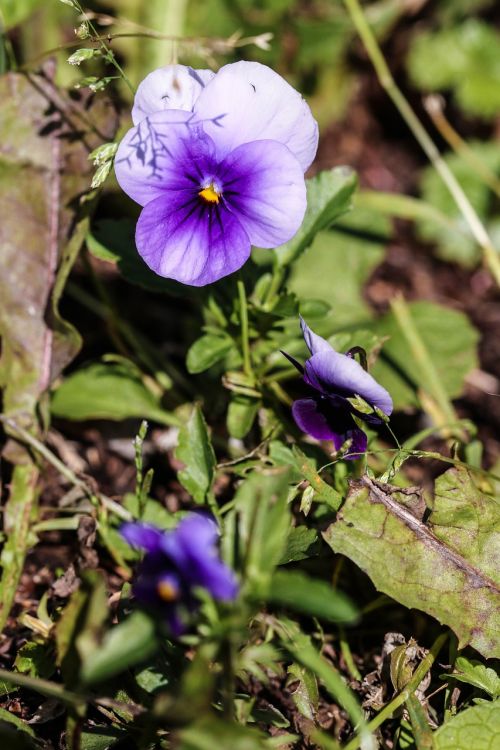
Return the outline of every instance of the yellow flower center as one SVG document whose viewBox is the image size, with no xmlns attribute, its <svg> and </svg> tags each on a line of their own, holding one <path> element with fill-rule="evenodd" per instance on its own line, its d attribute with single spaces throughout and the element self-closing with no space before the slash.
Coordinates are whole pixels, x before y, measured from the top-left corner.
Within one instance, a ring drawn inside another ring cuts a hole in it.
<svg viewBox="0 0 500 750">
<path fill-rule="evenodd" d="M 160 598 L 166 602 L 172 602 L 176 600 L 178 596 L 178 592 L 176 588 L 172 584 L 167 581 L 160 581 L 157 585 L 157 592 Z"/>
<path fill-rule="evenodd" d="M 219 193 L 215 190 L 213 185 L 203 188 L 198 194 L 204 201 L 210 204 L 218 204 L 220 199 Z"/>
</svg>

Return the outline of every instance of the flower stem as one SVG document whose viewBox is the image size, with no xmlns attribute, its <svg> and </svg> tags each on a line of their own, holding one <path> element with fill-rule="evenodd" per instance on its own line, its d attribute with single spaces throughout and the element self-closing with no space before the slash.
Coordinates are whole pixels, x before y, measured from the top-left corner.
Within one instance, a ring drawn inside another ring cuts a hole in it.
<svg viewBox="0 0 500 750">
<path fill-rule="evenodd" d="M 474 237 L 482 250 L 484 262 L 500 287 L 500 258 L 485 228 L 462 188 L 451 171 L 428 133 L 415 114 L 409 103 L 395 82 L 376 39 L 369 25 L 358 0 L 344 0 L 345 5 L 360 36 L 377 74 L 380 83 L 387 93 L 445 184 L 469 226 Z"/>
<path fill-rule="evenodd" d="M 240 308 L 241 342 L 243 361 L 243 368 L 246 375 L 253 379 L 253 371 L 251 362 L 249 342 L 248 310 L 248 306 L 245 287 L 242 279 L 241 278 L 237 280 L 237 285 Z"/>
</svg>

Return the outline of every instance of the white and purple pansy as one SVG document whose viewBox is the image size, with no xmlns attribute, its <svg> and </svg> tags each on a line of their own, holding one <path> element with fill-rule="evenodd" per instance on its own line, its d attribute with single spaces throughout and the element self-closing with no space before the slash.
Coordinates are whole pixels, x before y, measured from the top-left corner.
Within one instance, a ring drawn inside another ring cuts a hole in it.
<svg viewBox="0 0 500 750">
<path fill-rule="evenodd" d="M 377 409 L 388 417 L 392 413 L 393 405 L 391 396 L 354 358 L 351 353 L 343 354 L 338 352 L 324 339 L 313 332 L 301 317 L 300 322 L 305 342 L 311 354 L 302 367 L 295 359 L 285 353 L 287 357 L 301 373 L 309 391 L 308 396 L 297 400 L 293 403 L 292 412 L 295 421 L 300 429 L 319 440 L 332 440 L 337 451 L 348 439 L 352 441 L 345 458 L 350 459 L 358 458 L 367 450 L 367 435 L 354 421 L 353 416 L 367 423 L 379 424 L 384 420 L 374 411 L 367 414 L 358 410 L 349 399 L 360 397 L 373 409 Z"/>
<path fill-rule="evenodd" d="M 218 73 L 176 65 L 158 69 L 147 76 L 138 88 L 132 112 L 134 126 L 122 139 L 115 158 L 116 177 L 123 190 L 143 207 L 136 229 L 136 247 L 149 267 L 159 275 L 196 286 L 209 284 L 238 270 L 248 259 L 252 245 L 271 249 L 291 239 L 301 225 L 306 207 L 305 172 L 315 157 L 319 130 L 306 102 L 286 81 L 268 67 L 258 63 L 241 61 L 221 68 Z"/>
</svg>

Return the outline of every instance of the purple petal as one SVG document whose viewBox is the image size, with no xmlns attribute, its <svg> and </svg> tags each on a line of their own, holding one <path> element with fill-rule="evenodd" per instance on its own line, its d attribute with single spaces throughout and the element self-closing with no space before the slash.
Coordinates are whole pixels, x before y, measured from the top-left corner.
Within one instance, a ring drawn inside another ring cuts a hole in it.
<svg viewBox="0 0 500 750">
<path fill-rule="evenodd" d="M 155 527 L 140 523 L 125 523 L 120 528 L 120 535 L 132 546 L 146 550 L 149 553 L 156 553 L 161 547 L 162 539 L 163 535 L 161 531 Z"/>
<path fill-rule="evenodd" d="M 336 440 L 338 435 L 327 416 L 325 412 L 321 407 L 321 403 L 319 399 L 306 398 L 294 401 L 292 408 L 292 413 L 296 423 L 301 430 L 318 440 Z"/>
<path fill-rule="evenodd" d="M 238 585 L 234 574 L 220 559 L 216 545 L 219 535 L 218 527 L 211 517 L 201 514 L 194 513 L 184 519 L 174 531 L 164 538 L 163 549 L 175 562 L 182 571 L 183 576 L 191 586 L 201 586 L 210 592 L 214 598 L 222 600 L 233 600 L 238 593 Z"/>
<path fill-rule="evenodd" d="M 196 70 L 188 66 L 180 65 L 169 65 L 153 71 L 139 84 L 135 97 L 132 112 L 132 119 L 135 126 L 145 117 L 158 111 L 167 109 L 191 111 L 195 103 L 206 84 L 214 77 L 215 73 L 209 70 Z"/>
<path fill-rule="evenodd" d="M 301 225 L 306 208 L 306 191 L 304 178 L 301 166 L 286 146 L 274 141 L 259 140 L 240 146 L 229 154 L 219 168 L 217 175 L 223 190 L 223 199 L 234 212 L 246 231 L 252 244 L 260 247 L 271 248 L 282 244 L 292 238 Z"/>
<path fill-rule="evenodd" d="M 306 102 L 284 79 L 268 67 L 256 62 L 241 61 L 222 67 L 201 93 L 193 109 L 204 123 L 204 128 L 217 144 L 217 155 L 222 158 L 242 144 L 264 139 L 277 141 L 287 146 L 305 171 L 313 161 L 317 149 L 318 137 L 318 127 Z"/>
<path fill-rule="evenodd" d="M 325 393 L 337 394 L 348 397 L 355 395 L 359 395 L 371 405 L 379 408 L 387 415 L 391 414 L 393 407 L 392 399 L 387 391 L 368 373 L 362 367 L 359 363 L 349 356 L 338 353 L 331 346 L 329 350 L 323 349 L 314 354 L 305 364 L 305 379 L 309 384 Z"/>
<path fill-rule="evenodd" d="M 337 451 L 349 439 L 354 440 L 346 456 L 346 460 L 352 460 L 359 457 L 366 451 L 367 443 L 367 435 L 355 425 L 349 412 L 344 407 L 337 408 L 325 399 L 311 399 L 301 399 L 294 402 L 292 408 L 292 413 L 295 420 L 300 429 L 318 440 L 332 440 Z"/>
<path fill-rule="evenodd" d="M 178 193 L 197 191 L 206 173 L 210 174 L 214 167 L 213 158 L 214 146 L 210 138 L 205 135 L 199 123 L 194 122 L 192 113 L 176 110 L 166 110 L 147 117 L 125 135 L 119 146 L 115 159 L 115 170 L 117 181 L 125 192 L 135 201 L 143 206 L 162 195 L 171 191 Z"/>
<path fill-rule="evenodd" d="M 184 193 L 174 193 L 154 199 L 143 209 L 136 227 L 136 244 L 139 252 L 149 267 L 161 276 L 195 286 L 204 286 L 232 273 L 240 268 L 249 257 L 251 248 L 248 236 L 236 216 L 221 205 L 207 207 L 201 202 L 196 193 L 189 200 Z"/>
<path fill-rule="evenodd" d="M 364 431 L 357 427 L 356 427 L 351 430 L 347 431 L 344 435 L 340 436 L 338 442 L 334 440 L 336 450 L 339 450 L 344 443 L 349 439 L 352 439 L 352 443 L 345 456 L 344 455 L 344 460 L 354 460 L 360 457 L 366 452 L 368 439 Z"/>
<path fill-rule="evenodd" d="M 323 338 L 312 331 L 300 315 L 300 325 L 305 342 L 312 355 L 320 351 L 331 351 L 332 349 L 331 345 Z"/>
</svg>

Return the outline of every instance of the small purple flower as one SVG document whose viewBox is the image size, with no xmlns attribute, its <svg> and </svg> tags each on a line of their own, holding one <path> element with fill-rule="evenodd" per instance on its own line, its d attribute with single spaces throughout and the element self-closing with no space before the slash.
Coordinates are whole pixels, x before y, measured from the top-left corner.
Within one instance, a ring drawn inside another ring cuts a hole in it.
<svg viewBox="0 0 500 750">
<path fill-rule="evenodd" d="M 393 408 L 392 400 L 389 394 L 353 357 L 351 353 L 342 354 L 335 351 L 326 340 L 313 332 L 301 317 L 300 322 L 305 342 L 312 356 L 306 361 L 303 368 L 293 357 L 284 353 L 303 375 L 304 382 L 309 386 L 310 394 L 307 398 L 296 400 L 292 407 L 293 416 L 300 429 L 319 440 L 333 440 L 336 450 L 340 449 L 345 442 L 350 439 L 352 443 L 346 458 L 351 459 L 357 458 L 365 452 L 367 447 L 367 435 L 355 423 L 353 416 L 372 424 L 380 424 L 383 420 L 373 411 L 368 414 L 360 412 L 349 400 L 359 396 L 370 406 L 379 410 L 389 417 Z"/>
<path fill-rule="evenodd" d="M 121 534 L 130 545 L 143 549 L 146 553 L 139 567 L 132 589 L 136 599 L 141 605 L 162 613 L 171 633 L 176 637 L 185 631 L 190 616 L 196 611 L 198 604 L 194 589 L 203 588 L 217 600 L 230 601 L 237 597 L 238 587 L 234 574 L 220 559 L 216 546 L 218 535 L 217 526 L 210 516 L 194 513 L 184 518 L 173 531 L 163 531 L 153 526 L 140 523 L 126 523 L 121 528 Z"/>
<path fill-rule="evenodd" d="M 258 63 L 241 61 L 221 68 L 217 74 L 178 65 L 161 68 L 149 74 L 139 86 L 132 111 L 134 125 L 121 142 L 115 160 L 116 177 L 123 190 L 143 208 L 136 229 L 136 244 L 140 254 L 151 269 L 161 276 L 196 286 L 209 284 L 239 269 L 248 259 L 252 245 L 267 248 L 279 246 L 293 237 L 301 225 L 306 206 L 305 172 L 316 154 L 318 129 L 307 104 L 295 90 L 271 69 Z"/>
</svg>

